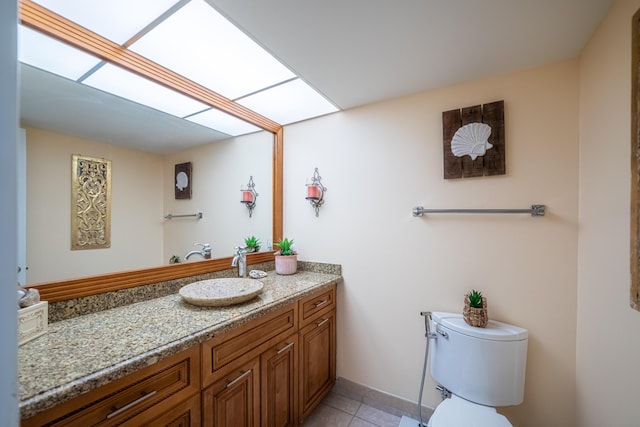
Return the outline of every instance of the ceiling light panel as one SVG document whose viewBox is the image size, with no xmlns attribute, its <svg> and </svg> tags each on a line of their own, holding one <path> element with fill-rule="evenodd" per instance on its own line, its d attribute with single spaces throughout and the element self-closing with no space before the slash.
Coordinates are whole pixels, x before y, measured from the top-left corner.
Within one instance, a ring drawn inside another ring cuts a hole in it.
<svg viewBox="0 0 640 427">
<path fill-rule="evenodd" d="M 228 21 L 208 4 L 201 0 L 193 0 L 130 46 L 131 50 L 160 64 L 230 99 L 238 98 L 294 77 L 294 74 Z"/>
<path fill-rule="evenodd" d="M 261 129 L 251 124 L 216 109 L 210 109 L 186 118 L 186 119 L 204 126 L 214 129 L 232 136 L 237 136 L 249 133 L 260 131 Z"/>
<path fill-rule="evenodd" d="M 82 82 L 96 88 L 173 115 L 179 117 L 183 117 L 208 108 L 208 106 L 172 90 L 120 68 L 110 64 L 106 64 Z"/>
<path fill-rule="evenodd" d="M 21 62 L 67 78 L 72 80 L 76 80 L 101 61 L 95 57 L 26 27 L 20 25 L 18 35 L 18 60 Z"/>
<path fill-rule="evenodd" d="M 286 83 L 266 90 L 242 99 L 236 102 L 268 118 L 281 124 L 288 124 L 327 114 L 338 111 L 338 109 L 303 81 L 299 79 L 296 79 Z"/>
<path fill-rule="evenodd" d="M 68 19 L 118 44 L 122 45 L 171 7 L 179 0 L 35 0 L 35 2 Z"/>
</svg>

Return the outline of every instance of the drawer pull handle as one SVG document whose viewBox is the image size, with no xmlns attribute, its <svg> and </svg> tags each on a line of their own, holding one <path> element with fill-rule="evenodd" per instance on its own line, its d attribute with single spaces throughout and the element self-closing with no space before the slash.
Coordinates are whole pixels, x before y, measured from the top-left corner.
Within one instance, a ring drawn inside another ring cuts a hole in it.
<svg viewBox="0 0 640 427">
<path fill-rule="evenodd" d="M 232 386 L 240 381 L 245 377 L 249 375 L 252 371 L 250 370 L 248 370 L 246 371 L 233 380 L 226 385 L 226 388 L 232 387 Z"/>
<path fill-rule="evenodd" d="M 318 308 L 322 306 L 328 302 L 328 300 L 322 300 L 324 301 L 320 301 L 320 302 L 315 304 L 315 308 Z"/>
<path fill-rule="evenodd" d="M 141 403 L 142 402 L 155 395 L 158 391 L 154 390 L 137 399 L 106 415 L 106 420 L 114 417 Z"/>
<path fill-rule="evenodd" d="M 323 321 L 318 322 L 316 326 L 319 327 L 323 325 L 329 321 L 328 317 L 327 319 L 321 320 Z"/>
<path fill-rule="evenodd" d="M 291 342 L 284 347 L 279 350 L 278 350 L 276 354 L 278 355 L 284 352 L 293 346 L 294 344 L 295 343 Z"/>
</svg>

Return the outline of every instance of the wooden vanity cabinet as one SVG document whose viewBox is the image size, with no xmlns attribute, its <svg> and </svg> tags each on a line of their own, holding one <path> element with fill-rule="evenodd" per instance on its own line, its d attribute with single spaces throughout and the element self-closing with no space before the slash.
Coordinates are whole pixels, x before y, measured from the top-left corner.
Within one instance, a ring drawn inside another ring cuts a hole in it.
<svg viewBox="0 0 640 427">
<path fill-rule="evenodd" d="M 285 408 L 288 411 L 295 411 L 295 389 L 287 379 L 294 378 L 295 363 L 287 364 L 286 358 L 276 358 L 278 351 L 288 356 L 297 350 L 297 344 L 288 347 L 287 337 L 298 333 L 298 304 L 295 302 L 215 337 L 202 344 L 203 380 L 203 426 L 208 427 L 257 427 L 266 423 L 262 419 L 268 420 L 271 414 L 265 416 L 266 408 L 278 406 L 279 418 L 283 414 L 283 401 L 293 406 Z M 269 396 L 268 389 L 277 390 L 277 396 Z M 283 373 L 282 366 L 289 368 L 291 372 Z M 290 420 L 295 423 L 295 418 L 291 414 Z M 291 423 L 280 426 L 296 425 Z"/>
<path fill-rule="evenodd" d="M 298 389 L 298 333 L 296 332 L 268 350 L 261 355 L 261 427 L 285 427 L 297 425 L 298 417 L 297 409 Z"/>
<path fill-rule="evenodd" d="M 332 388 L 336 379 L 336 307 L 335 302 L 336 290 L 335 286 L 330 289 L 307 298 L 301 302 L 301 326 L 299 334 L 299 373 L 300 377 L 299 400 L 299 422 L 302 423 Z"/>
<path fill-rule="evenodd" d="M 336 286 L 333 285 L 224 332 L 198 345 L 64 403 L 22 421 L 22 427 L 61 426 L 96 426 L 249 427 L 286 427 L 298 425 L 310 414 L 335 383 L 336 371 Z"/>
<path fill-rule="evenodd" d="M 37 414 L 21 423 L 22 427 L 63 426 L 101 426 L 184 425 L 179 420 L 188 420 L 190 426 L 200 426 L 200 410 L 199 393 L 201 388 L 200 381 L 200 355 L 198 346 L 164 359 L 154 364 L 78 397 Z"/>
<path fill-rule="evenodd" d="M 336 332 L 335 309 L 336 289 L 334 285 L 211 339 L 202 344 L 203 378 L 203 427 L 286 427 L 298 425 L 312 412 L 335 383 L 336 373 Z"/>
<path fill-rule="evenodd" d="M 255 358 L 233 370 L 228 374 L 216 380 L 202 392 L 202 420 L 203 427 L 250 427 L 258 425 L 260 418 L 260 378 L 259 374 L 260 368 L 259 358 Z"/>
</svg>

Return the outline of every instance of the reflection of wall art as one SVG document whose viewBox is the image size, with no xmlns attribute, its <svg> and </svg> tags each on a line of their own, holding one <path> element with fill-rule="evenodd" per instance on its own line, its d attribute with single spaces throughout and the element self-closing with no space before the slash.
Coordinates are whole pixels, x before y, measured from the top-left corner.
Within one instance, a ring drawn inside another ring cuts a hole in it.
<svg viewBox="0 0 640 427">
<path fill-rule="evenodd" d="M 176 164 L 175 167 L 174 178 L 175 176 L 175 199 L 191 199 L 192 191 L 192 162 L 185 162 L 187 163 Z"/>
<path fill-rule="evenodd" d="M 488 104 L 480 105 L 443 112 L 444 179 L 450 179 L 497 175 L 505 174 L 505 142 L 504 119 L 504 101 L 499 101 Z"/>
<path fill-rule="evenodd" d="M 72 162 L 71 250 L 106 248 L 110 247 L 111 194 L 111 161 L 103 159 L 73 155 Z"/>
</svg>

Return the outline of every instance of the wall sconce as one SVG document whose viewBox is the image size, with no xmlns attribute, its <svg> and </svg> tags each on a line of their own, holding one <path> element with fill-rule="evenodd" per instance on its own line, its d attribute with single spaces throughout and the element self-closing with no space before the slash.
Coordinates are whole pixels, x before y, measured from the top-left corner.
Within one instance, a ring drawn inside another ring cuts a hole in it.
<svg viewBox="0 0 640 427">
<path fill-rule="evenodd" d="M 314 174 L 311 179 L 308 179 L 306 184 L 307 190 L 307 194 L 306 199 L 309 200 L 311 205 L 315 208 L 316 216 L 317 218 L 319 215 L 319 208 L 323 205 L 324 201 L 323 197 L 326 190 L 327 192 L 327 188 L 322 185 L 321 181 L 321 177 L 318 172 L 318 168 L 315 168 Z"/>
<path fill-rule="evenodd" d="M 241 185 L 241 203 L 245 204 L 249 210 L 249 216 L 252 217 L 252 211 L 255 206 L 256 201 L 258 194 L 255 190 L 255 185 L 253 181 L 253 176 L 250 176 L 249 182 L 245 188 Z"/>
</svg>

